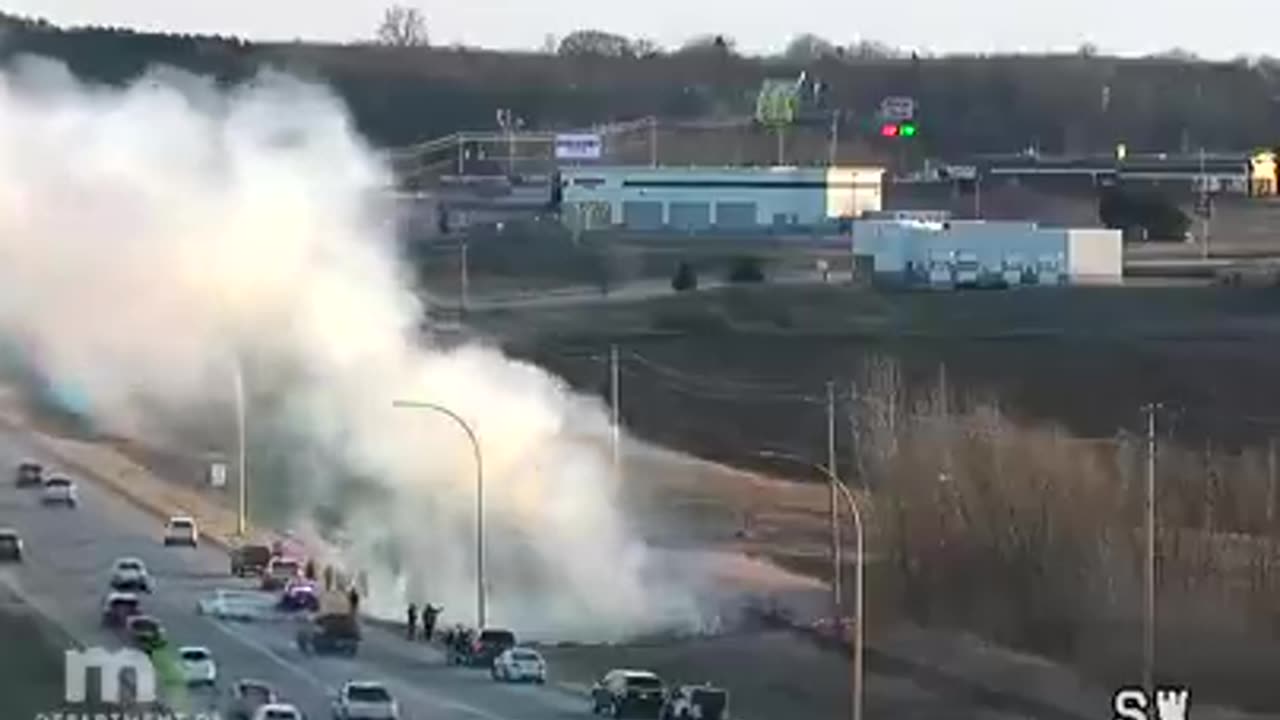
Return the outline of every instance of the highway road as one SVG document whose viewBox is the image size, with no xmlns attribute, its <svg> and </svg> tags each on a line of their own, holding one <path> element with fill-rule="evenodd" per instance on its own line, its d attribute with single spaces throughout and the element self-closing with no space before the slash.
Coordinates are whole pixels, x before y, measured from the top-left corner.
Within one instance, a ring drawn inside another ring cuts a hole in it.
<svg viewBox="0 0 1280 720">
<path fill-rule="evenodd" d="M 118 647 L 121 641 L 100 626 L 100 610 L 113 560 L 132 555 L 145 561 L 158 586 L 152 596 L 143 596 L 143 611 L 160 618 L 174 645 L 204 645 L 212 651 L 219 665 L 220 685 L 224 688 L 238 677 L 265 679 L 312 720 L 330 718 L 329 693 L 348 679 L 372 679 L 384 682 L 400 702 L 403 720 L 548 720 L 589 716 L 585 699 L 553 686 L 495 684 L 485 671 L 448 667 L 434 648 L 411 644 L 389 630 L 368 626 L 358 658 L 305 657 L 294 647 L 292 622 L 240 623 L 218 621 L 195 614 L 197 600 L 219 587 L 248 586 L 248 582 L 229 578 L 226 553 L 206 542 L 199 549 L 163 547 L 160 521 L 95 483 L 79 480 L 79 509 L 42 508 L 37 491 L 15 489 L 9 473 L 20 459 L 33 456 L 55 469 L 58 464 L 27 452 L 16 437 L 0 434 L 0 526 L 15 526 L 26 540 L 27 558 L 23 565 L 5 567 L 0 577 L 85 644 Z M 222 699 L 215 691 L 194 691 L 184 704 L 171 702 L 175 709 L 194 713 L 222 709 Z"/>
</svg>

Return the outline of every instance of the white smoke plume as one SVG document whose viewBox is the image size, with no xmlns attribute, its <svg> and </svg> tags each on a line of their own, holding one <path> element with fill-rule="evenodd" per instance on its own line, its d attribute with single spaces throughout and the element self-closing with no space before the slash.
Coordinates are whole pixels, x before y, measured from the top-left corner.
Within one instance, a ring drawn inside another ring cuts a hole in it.
<svg viewBox="0 0 1280 720">
<path fill-rule="evenodd" d="M 575 396 L 555 377 L 477 345 L 448 351 L 426 347 L 418 332 L 423 314 L 396 256 L 393 227 L 379 200 L 391 177 L 353 130 L 342 104 L 323 88 L 275 74 L 227 91 L 179 71 L 154 71 L 124 90 L 84 86 L 56 62 L 27 58 L 0 77 L 0 328 L 53 382 L 74 384 L 95 420 L 121 433 L 150 436 L 227 411 L 232 368 L 239 357 L 252 398 L 253 475 L 284 520 L 344 537 L 343 562 L 369 570 L 372 608 L 398 619 L 407 600 L 442 604 L 446 620 L 472 621 L 475 601 L 475 468 L 466 436 L 443 415 L 391 407 L 397 397 L 446 405 L 473 424 L 482 444 L 487 502 L 490 619 L 530 636 L 599 640 L 698 622 L 695 595 L 682 583 L 667 583 L 617 507 L 618 482 L 608 462 L 606 420 L 597 402 Z"/>
</svg>

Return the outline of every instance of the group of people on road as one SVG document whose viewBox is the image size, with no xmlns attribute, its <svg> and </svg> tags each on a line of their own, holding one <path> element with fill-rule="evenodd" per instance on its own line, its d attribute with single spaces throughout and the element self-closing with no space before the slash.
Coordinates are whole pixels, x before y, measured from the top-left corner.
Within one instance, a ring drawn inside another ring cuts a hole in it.
<svg viewBox="0 0 1280 720">
<path fill-rule="evenodd" d="M 466 663 L 470 657 L 469 653 L 474 639 L 474 631 L 460 624 L 445 630 L 442 634 L 442 641 L 447 650 L 450 663 Z"/>
<path fill-rule="evenodd" d="M 407 610 L 407 621 L 406 634 L 408 640 L 413 641 L 419 639 L 418 623 L 421 619 L 421 639 L 425 642 L 429 642 L 433 639 L 438 616 L 443 608 L 435 606 L 430 603 L 423 605 L 420 610 L 416 603 L 409 603 Z"/>
</svg>

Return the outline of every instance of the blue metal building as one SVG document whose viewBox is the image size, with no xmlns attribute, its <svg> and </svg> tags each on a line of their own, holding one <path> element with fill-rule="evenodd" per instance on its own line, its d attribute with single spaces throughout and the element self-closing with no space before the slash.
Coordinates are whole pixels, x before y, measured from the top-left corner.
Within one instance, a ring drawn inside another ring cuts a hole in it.
<svg viewBox="0 0 1280 720">
<path fill-rule="evenodd" d="M 822 228 L 881 209 L 883 168 L 865 167 L 799 168 L 689 168 L 601 167 L 565 167 L 561 172 L 561 208 L 564 221 L 584 230 L 619 228 L 636 231 L 745 231 L 769 229 Z"/>
</svg>

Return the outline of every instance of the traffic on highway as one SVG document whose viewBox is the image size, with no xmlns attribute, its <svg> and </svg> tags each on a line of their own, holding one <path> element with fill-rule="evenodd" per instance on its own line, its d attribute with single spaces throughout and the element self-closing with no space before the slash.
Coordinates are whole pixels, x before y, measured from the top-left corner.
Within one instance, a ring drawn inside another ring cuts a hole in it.
<svg viewBox="0 0 1280 720">
<path fill-rule="evenodd" d="M 22 454 L 13 439 L 0 438 L 0 459 L 13 468 L 13 480 L 0 487 L 0 579 L 61 626 L 85 648 L 131 648 L 147 654 L 155 671 L 160 715 L 246 720 L 407 720 L 433 718 L 479 718 L 483 720 L 540 720 L 602 714 L 615 717 L 728 719 L 728 694 L 710 686 L 668 686 L 655 674 L 641 669 L 614 669 L 603 675 L 587 693 L 559 685 L 542 654 L 519 643 L 517 632 L 504 628 L 409 628 L 407 633 L 361 617 L 358 589 L 289 548 L 246 545 L 231 550 L 201 541 L 198 521 L 189 515 L 160 520 L 91 482 L 80 482 Z M 134 692 L 119 700 L 122 709 L 150 707 Z M 75 712 L 72 705 L 49 712 Z"/>
</svg>

